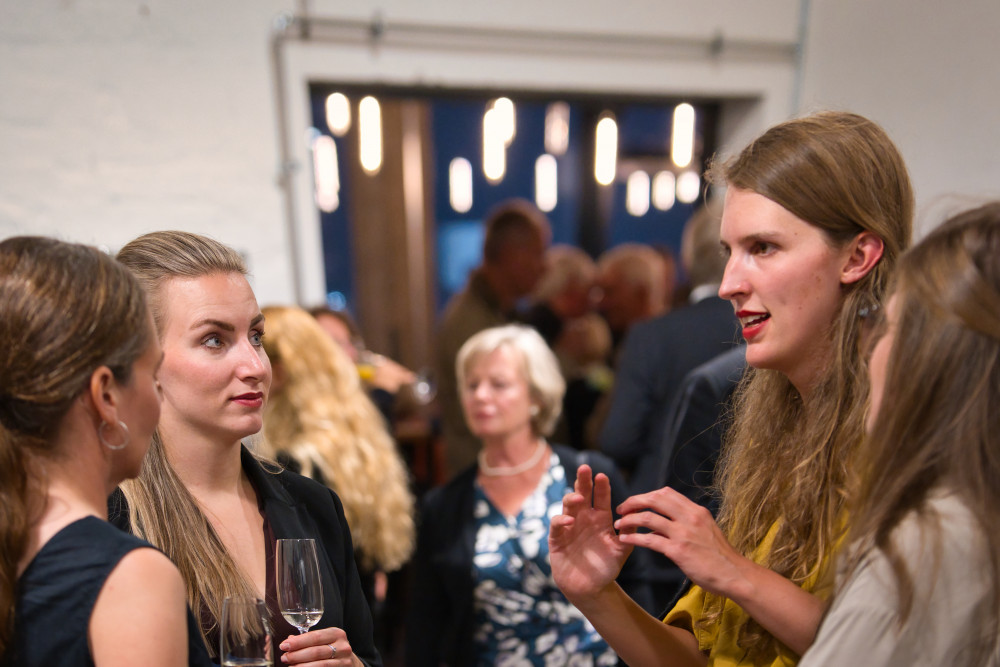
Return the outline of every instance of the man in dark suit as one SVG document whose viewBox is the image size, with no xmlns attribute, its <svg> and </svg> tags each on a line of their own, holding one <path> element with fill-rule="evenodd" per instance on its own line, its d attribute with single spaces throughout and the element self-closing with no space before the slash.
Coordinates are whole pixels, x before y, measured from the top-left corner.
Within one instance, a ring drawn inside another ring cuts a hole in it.
<svg viewBox="0 0 1000 667">
<path fill-rule="evenodd" d="M 739 339 L 738 326 L 731 304 L 715 296 L 726 264 L 719 247 L 720 209 L 711 203 L 696 211 L 685 227 L 681 253 L 682 263 L 693 287 L 687 306 L 633 326 L 623 344 L 616 370 L 611 404 L 598 439 L 601 451 L 613 459 L 629 477 L 630 491 L 635 494 L 657 489 L 666 416 L 682 380 L 690 370 L 733 347 Z"/>
<path fill-rule="evenodd" d="M 679 388 L 667 416 L 661 451 L 661 465 L 654 488 L 669 486 L 717 515 L 719 497 L 714 488 L 716 467 L 727 427 L 730 422 L 730 401 L 746 369 L 745 346 L 740 345 L 699 366 L 686 375 Z M 672 602 L 682 590 L 686 577 L 674 563 L 658 552 L 651 552 L 649 578 L 656 609 L 662 610 L 672 606 Z"/>
</svg>

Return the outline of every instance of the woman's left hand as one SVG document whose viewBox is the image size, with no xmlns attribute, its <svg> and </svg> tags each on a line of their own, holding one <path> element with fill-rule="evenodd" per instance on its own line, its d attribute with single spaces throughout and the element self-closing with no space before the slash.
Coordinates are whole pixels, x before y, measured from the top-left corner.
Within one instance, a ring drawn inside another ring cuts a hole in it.
<svg viewBox="0 0 1000 667">
<path fill-rule="evenodd" d="M 291 635 L 278 646 L 284 652 L 280 659 L 282 664 L 331 667 L 335 666 L 340 667 L 358 666 L 363 664 L 354 654 L 344 630 L 339 628 L 332 627 L 314 630 L 300 635 Z"/>
<path fill-rule="evenodd" d="M 693 502 L 669 486 L 658 490 L 628 498 L 616 509 L 621 516 L 614 526 L 620 531 L 619 539 L 623 542 L 652 549 L 668 557 L 696 584 L 710 592 L 731 597 L 742 578 L 741 567 L 749 562 L 732 547 L 706 508 Z M 636 532 L 641 527 L 651 532 Z"/>
</svg>

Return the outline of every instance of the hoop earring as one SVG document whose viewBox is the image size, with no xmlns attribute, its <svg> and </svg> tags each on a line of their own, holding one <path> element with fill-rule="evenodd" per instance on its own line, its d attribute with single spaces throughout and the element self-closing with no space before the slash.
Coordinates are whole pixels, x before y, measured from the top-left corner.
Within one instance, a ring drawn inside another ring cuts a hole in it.
<svg viewBox="0 0 1000 667">
<path fill-rule="evenodd" d="M 110 450 L 116 451 L 124 449 L 129 444 L 130 438 L 128 427 L 123 421 L 119 420 L 118 425 L 121 429 L 123 433 L 123 442 L 118 445 L 111 445 L 106 439 L 103 433 L 104 428 L 112 425 L 107 422 L 102 421 L 97 430 L 97 434 L 101 443 Z"/>
</svg>

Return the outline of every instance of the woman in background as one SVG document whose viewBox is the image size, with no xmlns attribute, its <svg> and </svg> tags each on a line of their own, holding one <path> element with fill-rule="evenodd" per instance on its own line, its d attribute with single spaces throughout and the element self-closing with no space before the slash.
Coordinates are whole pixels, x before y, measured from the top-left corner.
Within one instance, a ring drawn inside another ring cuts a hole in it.
<svg viewBox="0 0 1000 667">
<path fill-rule="evenodd" d="M 1000 665 L 1000 397 L 1000 202 L 960 214 L 933 232 L 901 259 L 895 288 L 884 314 L 885 329 L 870 358 L 872 408 L 869 418 L 869 437 L 860 455 L 858 492 L 850 504 L 850 547 L 834 601 L 801 665 L 941 665 L 962 666 Z"/>
<path fill-rule="evenodd" d="M 107 523 L 107 497 L 121 480 L 137 475 L 160 414 L 160 400 L 156 378 L 162 357 L 142 288 L 128 270 L 97 249 L 38 237 L 16 237 L 0 242 L 0 579 L 0 663 L 14 666 L 95 665 L 99 667 L 134 665 L 170 666 L 211 664 L 193 618 L 187 610 L 181 574 L 165 555 Z"/>
<path fill-rule="evenodd" d="M 719 473 L 721 506 L 718 526 L 708 511 L 669 487 L 634 497 L 617 507 L 624 517 L 613 525 L 606 481 L 585 470 L 578 475 L 577 493 L 567 496 L 563 515 L 552 519 L 551 547 L 553 570 L 559 585 L 630 665 L 793 665 L 813 641 L 828 598 L 830 563 L 844 532 L 844 501 L 851 462 L 863 436 L 869 386 L 863 352 L 864 315 L 883 302 L 886 280 L 910 237 L 914 195 L 899 151 L 879 125 L 854 114 L 830 111 L 773 126 L 730 161 L 712 166 L 710 178 L 727 187 L 720 236 L 729 259 L 718 295 L 731 301 L 742 326 L 749 370 L 737 391 L 734 421 L 728 431 Z M 634 607 L 614 584 L 613 578 L 635 545 L 655 549 L 675 562 L 694 584 L 661 622 Z"/>
<path fill-rule="evenodd" d="M 411 405 L 410 398 L 404 390 L 417 381 L 416 375 L 409 369 L 383 355 L 368 350 L 359 326 L 347 312 L 335 310 L 326 306 L 317 306 L 308 311 L 316 320 L 333 341 L 337 343 L 355 365 L 362 378 L 366 390 L 388 424 L 394 425 L 398 413 L 410 413 L 415 406 Z"/>
<path fill-rule="evenodd" d="M 408 473 L 378 409 L 366 395 L 353 363 L 310 314 L 298 307 L 265 307 L 263 311 L 267 324 L 267 336 L 262 340 L 273 369 L 271 394 L 264 414 L 265 444 L 283 464 L 334 489 L 344 505 L 344 513 L 350 528 L 368 602 L 373 610 L 380 609 L 386 598 L 388 580 L 386 573 L 398 570 L 410 559 L 415 543 L 414 500 L 409 488 Z"/>
<path fill-rule="evenodd" d="M 297 474 L 266 465 L 244 446 L 242 440 L 260 431 L 271 379 L 271 366 L 263 349 L 264 319 L 248 281 L 244 263 L 238 252 L 209 238 L 184 232 L 153 232 L 129 242 L 117 256 L 144 284 L 165 356 L 159 375 L 163 393 L 161 421 L 139 478 L 122 485 L 128 508 L 113 504 L 131 531 L 163 549 L 181 569 L 191 606 L 198 611 L 208 647 L 217 654 L 222 603 L 226 597 L 240 595 L 265 599 L 284 664 L 380 665 L 373 643 L 371 616 L 361 588 L 350 533 L 339 498 L 327 488 Z M 276 602 L 274 555 L 277 538 L 315 538 L 318 547 L 325 613 L 313 630 L 300 635 L 281 616 Z"/>
<path fill-rule="evenodd" d="M 555 356 L 537 331 L 526 326 L 510 325 L 483 330 L 469 339 L 459 350 L 456 369 L 463 409 L 471 431 L 483 441 L 478 463 L 426 495 L 413 574 L 414 587 L 407 627 L 407 664 L 411 666 L 521 664 L 546 665 L 614 665 L 618 658 L 585 618 L 566 600 L 552 579 L 546 539 L 550 517 L 557 512 L 564 494 L 572 488 L 574 471 L 584 462 L 616 478 L 615 490 L 625 488 L 608 459 L 595 452 L 581 452 L 545 441 L 559 416 L 565 384 Z M 646 592 L 635 562 L 621 576 L 624 584 L 637 595 Z"/>
</svg>

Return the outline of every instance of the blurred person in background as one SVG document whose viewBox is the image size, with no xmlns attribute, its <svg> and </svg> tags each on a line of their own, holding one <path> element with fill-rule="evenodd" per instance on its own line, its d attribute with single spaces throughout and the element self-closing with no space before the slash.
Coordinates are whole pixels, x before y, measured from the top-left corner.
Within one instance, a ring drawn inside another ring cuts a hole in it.
<svg viewBox="0 0 1000 667">
<path fill-rule="evenodd" d="M 565 599 L 552 578 L 547 543 L 550 516 L 558 512 L 563 495 L 573 487 L 574 472 L 584 461 L 611 476 L 615 496 L 624 489 L 611 462 L 596 452 L 581 452 L 546 441 L 561 410 L 564 382 L 553 353 L 535 329 L 521 325 L 507 325 L 478 332 L 460 348 L 456 366 L 463 407 L 472 432 L 484 442 L 476 462 L 446 485 L 430 491 L 424 499 L 413 577 L 414 587 L 407 624 L 406 662 L 409 666 L 499 664 L 564 665 L 614 665 L 618 659 L 585 618 Z M 643 602 L 647 602 L 640 563 L 630 563 L 620 576 L 623 586 Z"/>
<path fill-rule="evenodd" d="M 608 410 L 598 438 L 601 451 L 615 461 L 627 476 L 633 495 L 657 489 L 666 417 L 678 387 L 687 373 L 737 344 L 739 337 L 738 323 L 731 304 L 717 295 L 725 266 L 719 238 L 722 202 L 710 202 L 697 209 L 685 226 L 682 238 L 682 261 L 691 285 L 688 305 L 634 325 L 622 345 L 615 371 L 615 382 Z"/>
<path fill-rule="evenodd" d="M 351 532 L 362 581 L 376 624 L 376 638 L 382 650 L 391 648 L 389 632 L 397 612 L 386 607 L 389 580 L 387 573 L 398 571 L 410 559 L 415 543 L 414 500 L 409 487 L 408 471 L 380 414 L 363 389 L 358 373 L 347 354 L 333 342 L 316 320 L 299 307 L 271 306 L 261 309 L 268 327 L 263 346 L 272 364 L 272 389 L 264 414 L 264 453 L 273 453 L 281 464 L 331 487 L 340 496 Z M 398 594 L 391 599 L 400 602 Z"/>
<path fill-rule="evenodd" d="M 383 419 L 365 392 L 357 372 L 348 355 L 330 339 L 317 320 L 295 306 L 269 306 L 261 309 L 268 326 L 263 345 L 272 367 L 271 395 L 264 411 L 264 453 L 273 453 L 278 462 L 335 490 L 343 503 L 365 592 L 375 620 L 376 640 L 383 651 L 391 648 L 390 630 L 397 609 L 387 609 L 388 573 L 398 571 L 410 559 L 416 538 L 413 519 L 414 501 L 409 486 L 409 474 Z"/>
<path fill-rule="evenodd" d="M 437 332 L 437 371 L 439 390 L 437 396 L 441 414 L 448 475 L 453 476 L 474 462 L 481 445 L 479 439 L 471 433 L 462 413 L 459 388 L 455 384 L 455 360 L 459 349 L 471 336 L 481 330 L 518 320 L 516 309 L 519 300 L 534 292 L 545 271 L 545 252 L 551 240 L 551 230 L 548 218 L 532 203 L 523 199 L 512 199 L 497 204 L 486 217 L 482 264 L 470 274 L 466 287 L 448 302 Z"/>
<path fill-rule="evenodd" d="M 523 317 L 523 321 L 535 328 L 552 348 L 556 349 L 567 322 L 593 311 L 596 304 L 592 298 L 596 279 L 596 264 L 584 250 L 565 244 L 556 244 L 547 249 L 545 257 L 546 271 L 531 297 L 532 304 Z"/>
<path fill-rule="evenodd" d="M 394 422 L 397 411 L 404 409 L 405 405 L 400 405 L 401 390 L 413 384 L 418 379 L 414 372 L 391 359 L 367 349 L 360 329 L 354 319 L 345 311 L 332 309 L 326 306 L 320 306 L 309 309 L 309 313 L 313 316 L 323 329 L 341 348 L 355 365 L 371 398 L 390 424 Z"/>
<path fill-rule="evenodd" d="M 613 347 L 616 353 L 632 326 L 663 313 L 668 307 L 666 289 L 666 263 L 662 255 L 650 246 L 637 243 L 625 243 L 604 251 L 598 259 L 598 274 L 597 281 L 598 309 L 607 321 L 612 333 Z M 612 358 L 612 366 L 616 363 Z"/>
</svg>

